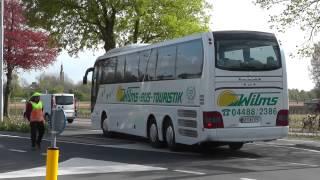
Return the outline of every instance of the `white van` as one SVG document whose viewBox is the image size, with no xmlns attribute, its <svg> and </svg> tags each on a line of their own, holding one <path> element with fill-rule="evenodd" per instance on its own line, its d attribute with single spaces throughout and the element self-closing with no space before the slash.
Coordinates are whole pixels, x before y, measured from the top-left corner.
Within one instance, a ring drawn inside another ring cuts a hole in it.
<svg viewBox="0 0 320 180">
<path fill-rule="evenodd" d="M 49 119 L 52 110 L 59 109 L 63 109 L 66 115 L 68 123 L 72 123 L 74 119 L 75 119 L 77 115 L 76 102 L 74 96 L 74 94 L 60 93 L 58 94 L 42 94 L 40 97 L 41 102 L 42 100 L 44 111 L 46 121 L 48 119 Z"/>
</svg>

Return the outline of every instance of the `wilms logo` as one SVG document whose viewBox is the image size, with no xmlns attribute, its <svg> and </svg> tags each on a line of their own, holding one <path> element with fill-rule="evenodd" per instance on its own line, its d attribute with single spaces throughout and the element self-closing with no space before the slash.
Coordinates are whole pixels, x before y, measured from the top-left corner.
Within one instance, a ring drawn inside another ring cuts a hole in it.
<svg viewBox="0 0 320 180">
<path fill-rule="evenodd" d="M 125 95 L 125 89 L 123 89 L 120 85 L 117 89 L 116 96 L 117 101 L 124 101 Z"/>
<path fill-rule="evenodd" d="M 275 105 L 278 103 L 279 97 L 274 97 L 274 94 L 279 94 L 279 92 L 255 92 L 248 94 L 237 94 L 234 92 L 230 90 L 225 90 L 220 93 L 217 100 L 217 105 L 221 107 L 226 106 L 262 106 L 267 105 L 272 106 L 270 105 Z"/>
</svg>

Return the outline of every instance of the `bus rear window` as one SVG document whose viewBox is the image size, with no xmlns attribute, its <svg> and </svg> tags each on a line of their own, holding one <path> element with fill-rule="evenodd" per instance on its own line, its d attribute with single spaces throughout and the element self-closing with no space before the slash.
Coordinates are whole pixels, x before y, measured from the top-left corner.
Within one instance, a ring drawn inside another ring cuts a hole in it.
<svg viewBox="0 0 320 180">
<path fill-rule="evenodd" d="M 215 42 L 216 48 L 216 67 L 222 69 L 236 71 L 256 71 L 273 70 L 281 68 L 280 52 L 278 44 L 276 41 L 259 39 L 236 39 L 232 40 L 231 38 L 226 40 L 218 40 Z"/>
<path fill-rule="evenodd" d="M 55 99 L 56 104 L 59 105 L 72 105 L 73 103 L 73 96 L 56 96 Z"/>
</svg>

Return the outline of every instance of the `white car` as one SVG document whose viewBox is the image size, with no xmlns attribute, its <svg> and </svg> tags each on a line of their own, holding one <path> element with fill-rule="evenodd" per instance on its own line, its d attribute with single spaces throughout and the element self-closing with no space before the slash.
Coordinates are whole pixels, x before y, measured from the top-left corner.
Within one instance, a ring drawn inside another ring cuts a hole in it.
<svg viewBox="0 0 320 180">
<path fill-rule="evenodd" d="M 60 94 L 42 94 L 40 97 L 41 102 L 42 100 L 44 111 L 46 121 L 50 117 L 52 110 L 59 109 L 63 109 L 65 113 L 68 123 L 72 123 L 73 121 L 76 117 L 77 116 L 76 101 L 74 97 L 74 94 L 62 93 L 58 93 Z"/>
</svg>

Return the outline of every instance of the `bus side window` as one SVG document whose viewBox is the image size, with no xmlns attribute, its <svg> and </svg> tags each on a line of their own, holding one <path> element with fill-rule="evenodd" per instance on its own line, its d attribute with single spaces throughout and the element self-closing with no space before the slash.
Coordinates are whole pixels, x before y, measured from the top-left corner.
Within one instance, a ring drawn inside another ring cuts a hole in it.
<svg viewBox="0 0 320 180">
<path fill-rule="evenodd" d="M 116 72 L 115 77 L 115 82 L 120 83 L 124 82 L 124 78 L 125 64 L 125 56 L 119 56 L 117 62 Z"/>
<path fill-rule="evenodd" d="M 139 71 L 138 73 L 139 58 L 139 54 L 137 53 L 133 53 L 135 54 L 130 54 L 126 56 L 126 63 L 125 78 L 125 82 L 136 82 L 138 81 Z"/>
<path fill-rule="evenodd" d="M 103 62 L 99 62 L 97 68 L 96 78 L 95 76 L 96 80 L 96 92 L 98 92 L 99 86 L 101 84 L 102 78 L 103 64 Z M 97 93 L 96 94 L 97 96 Z"/>
<path fill-rule="evenodd" d="M 155 75 L 157 60 L 157 49 L 152 49 L 148 62 L 146 74 L 145 81 L 151 81 L 156 80 Z"/>
<path fill-rule="evenodd" d="M 200 78 L 202 73 L 203 61 L 203 51 L 201 39 L 188 42 L 184 43 L 178 45 L 177 53 L 177 61 L 176 68 L 177 78 L 179 79 Z"/>
<path fill-rule="evenodd" d="M 150 50 L 146 50 L 148 51 L 143 51 L 140 53 L 139 60 L 140 58 L 139 65 L 139 81 L 142 81 L 146 73 L 147 66 L 148 60 L 150 56 Z"/>
<path fill-rule="evenodd" d="M 115 72 L 117 60 L 114 56 L 113 58 L 106 60 L 103 62 L 103 68 L 101 80 L 101 84 L 107 84 L 114 83 L 115 81 Z"/>
<path fill-rule="evenodd" d="M 158 53 L 158 59 L 156 71 L 157 80 L 165 80 L 174 79 L 175 77 L 175 69 L 176 51 L 176 46 L 169 46 L 167 47 L 163 47 L 159 48 Z"/>
</svg>

